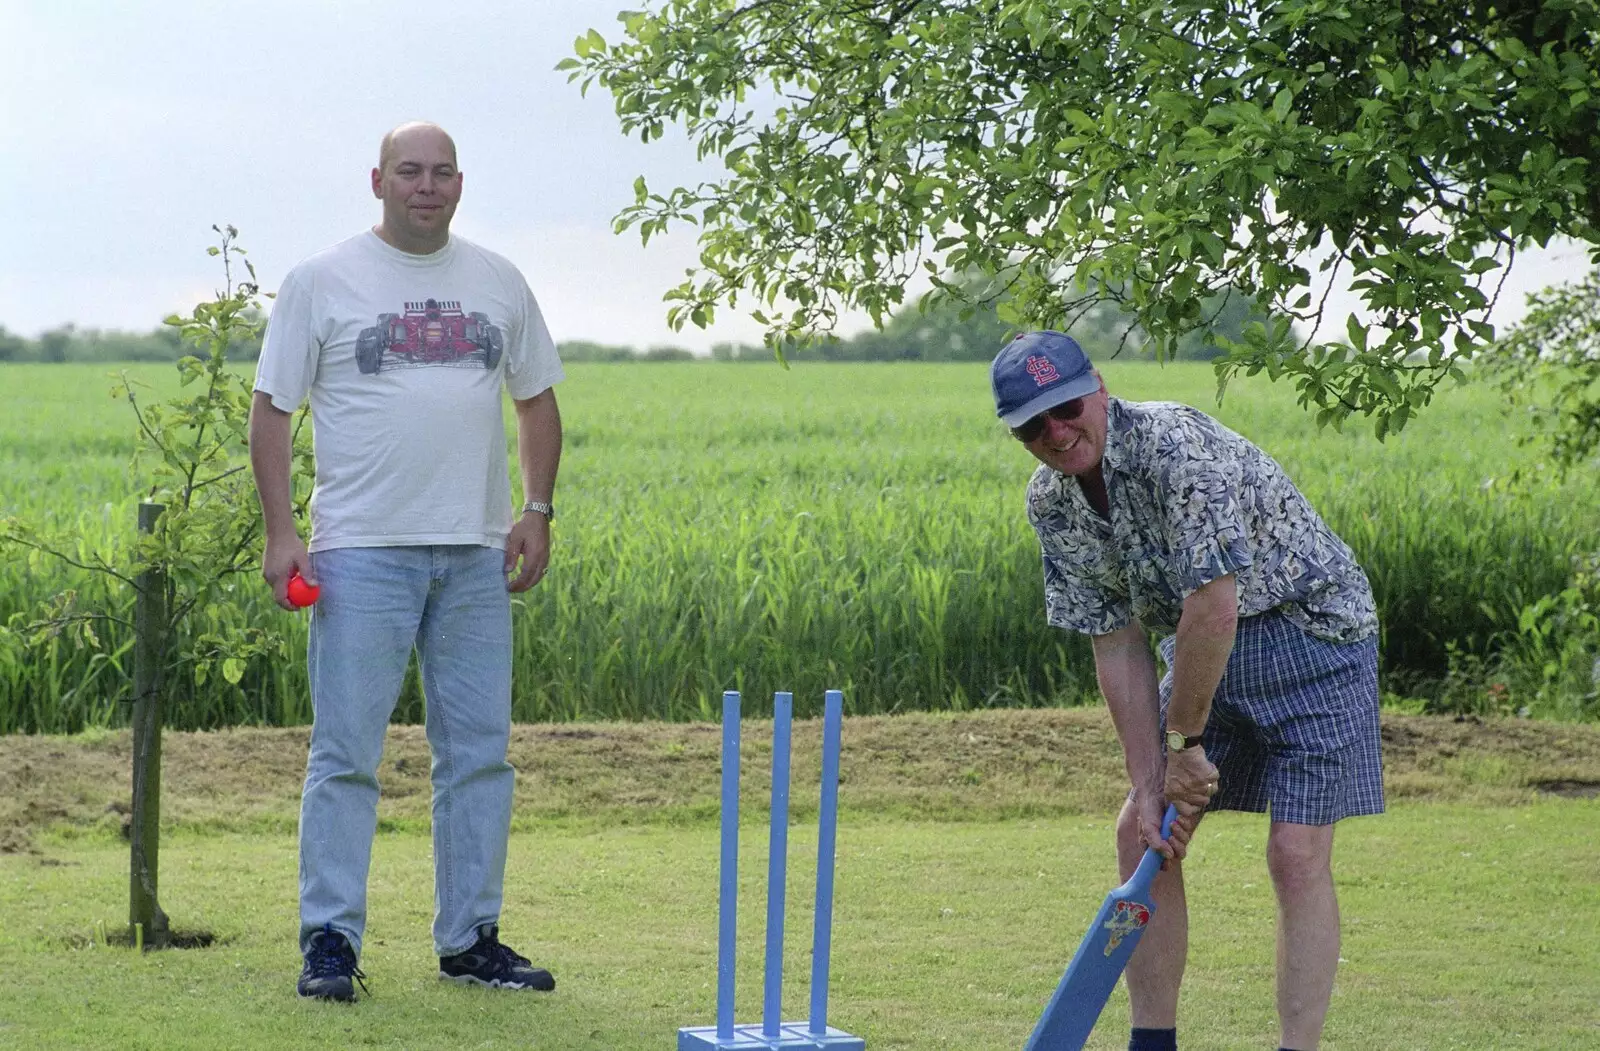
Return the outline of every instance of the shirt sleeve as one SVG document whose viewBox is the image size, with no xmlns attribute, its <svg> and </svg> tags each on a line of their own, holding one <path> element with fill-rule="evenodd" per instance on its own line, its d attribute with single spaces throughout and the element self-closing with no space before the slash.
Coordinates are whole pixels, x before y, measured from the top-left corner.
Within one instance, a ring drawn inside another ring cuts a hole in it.
<svg viewBox="0 0 1600 1051">
<path fill-rule="evenodd" d="M 537 301 L 520 272 L 515 272 L 515 290 L 521 302 L 507 356 L 506 385 L 511 397 L 518 400 L 526 400 L 539 394 L 564 378 L 564 372 L 555 343 L 548 329 Z"/>
<path fill-rule="evenodd" d="M 285 412 L 294 412 L 308 395 L 317 370 L 321 346 L 315 331 L 313 297 L 303 274 L 293 269 L 286 277 L 274 301 L 257 365 L 254 389 L 269 394 L 274 407 Z"/>
<path fill-rule="evenodd" d="M 1073 525 L 1070 513 L 1059 505 L 1059 486 L 1053 486 L 1048 475 L 1041 472 L 1029 483 L 1027 514 L 1041 545 L 1047 621 L 1051 626 L 1090 635 L 1102 635 L 1126 626 L 1132 620 L 1131 603 L 1125 587 L 1118 585 L 1123 576 L 1108 546 Z"/>
<path fill-rule="evenodd" d="M 1132 619 L 1129 598 L 1090 585 L 1070 572 L 1062 561 L 1046 554 L 1043 558 L 1045 597 L 1047 621 L 1051 626 L 1092 636 L 1107 634 L 1126 626 Z"/>
<path fill-rule="evenodd" d="M 1192 420 L 1182 420 L 1161 437 L 1156 458 L 1156 486 L 1164 512 L 1164 525 L 1171 553 L 1171 570 L 1180 594 L 1184 599 L 1206 584 L 1252 565 L 1248 523 L 1241 500 L 1242 485 L 1246 484 L 1246 465 L 1217 429 Z"/>
</svg>

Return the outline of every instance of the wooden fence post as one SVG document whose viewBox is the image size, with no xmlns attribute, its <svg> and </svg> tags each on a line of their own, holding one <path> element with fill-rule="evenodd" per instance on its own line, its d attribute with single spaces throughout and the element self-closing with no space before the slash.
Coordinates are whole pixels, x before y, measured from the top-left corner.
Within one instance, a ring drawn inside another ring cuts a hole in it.
<svg viewBox="0 0 1600 1051">
<path fill-rule="evenodd" d="M 145 569 L 136 580 L 134 671 L 130 901 L 130 943 L 141 948 L 162 948 L 169 940 L 168 918 L 159 905 L 158 893 L 162 702 L 168 645 L 165 573 L 157 566 Z M 137 522 L 140 533 L 151 533 L 165 506 L 141 501 Z"/>
</svg>

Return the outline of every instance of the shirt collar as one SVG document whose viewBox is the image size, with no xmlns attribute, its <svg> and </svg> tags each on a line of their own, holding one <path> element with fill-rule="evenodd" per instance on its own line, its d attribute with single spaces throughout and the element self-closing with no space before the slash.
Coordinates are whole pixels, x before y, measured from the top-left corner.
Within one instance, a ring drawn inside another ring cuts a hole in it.
<svg viewBox="0 0 1600 1051">
<path fill-rule="evenodd" d="M 1102 472 L 1122 472 L 1127 462 L 1127 454 L 1122 436 L 1131 425 L 1130 413 L 1125 402 L 1119 398 L 1107 395 L 1107 416 L 1105 442 L 1102 461 Z"/>
</svg>

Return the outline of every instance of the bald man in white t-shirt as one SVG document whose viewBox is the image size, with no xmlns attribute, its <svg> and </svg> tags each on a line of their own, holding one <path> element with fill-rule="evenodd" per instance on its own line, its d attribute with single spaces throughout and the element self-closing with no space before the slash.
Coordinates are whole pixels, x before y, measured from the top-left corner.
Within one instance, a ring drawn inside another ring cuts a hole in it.
<svg viewBox="0 0 1600 1051">
<path fill-rule="evenodd" d="M 258 368 L 250 425 L 251 458 L 267 531 L 262 574 L 285 609 L 292 576 L 320 589 L 309 621 L 308 664 L 314 719 L 300 821 L 300 947 L 305 963 L 296 988 L 301 997 L 353 1001 L 366 976 L 359 968 L 383 739 L 413 652 L 418 656 L 432 756 L 435 905 L 433 936 L 443 978 L 497 988 L 551 990 L 553 977 L 498 941 L 514 774 L 506 758 L 510 724 L 511 594 L 537 585 L 547 568 L 562 428 L 553 387 L 565 374 L 535 298 L 511 262 L 449 233 L 463 184 L 453 140 L 437 125 L 412 122 L 385 135 L 370 187 L 383 206 L 380 223 L 303 261 L 288 273 L 275 302 Z M 310 399 L 316 461 L 309 544 L 298 535 L 292 509 L 290 414 Z M 512 397 L 517 427 L 517 461 L 525 504 L 513 516 L 501 390 Z"/>
</svg>

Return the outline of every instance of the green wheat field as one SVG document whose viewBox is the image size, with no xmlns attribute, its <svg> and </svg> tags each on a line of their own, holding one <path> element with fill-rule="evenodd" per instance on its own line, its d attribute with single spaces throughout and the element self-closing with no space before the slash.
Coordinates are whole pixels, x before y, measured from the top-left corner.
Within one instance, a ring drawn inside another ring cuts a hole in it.
<svg viewBox="0 0 1600 1051">
<path fill-rule="evenodd" d="M 1044 625 L 1038 553 L 1021 502 L 1032 461 L 994 419 L 984 366 L 979 364 L 575 364 L 558 390 L 566 430 L 551 573 L 518 603 L 515 716 L 518 720 L 705 719 L 728 687 L 759 696 L 791 688 L 804 715 L 827 687 L 844 689 L 852 713 L 1080 703 L 1094 694 L 1087 646 Z M 1488 386 L 1447 390 L 1401 434 L 1380 444 L 1360 418 L 1341 432 L 1319 431 L 1286 385 L 1239 381 L 1219 408 L 1209 367 L 1109 363 L 1103 370 L 1112 393 L 1202 406 L 1268 450 L 1283 464 L 1366 566 L 1380 604 L 1386 689 L 1401 698 L 1428 690 L 1464 655 L 1483 654 L 1524 605 L 1567 584 L 1574 556 L 1596 547 L 1600 492 L 1593 471 L 1559 480 L 1516 440 L 1522 428 Z M 129 468 L 135 434 L 129 406 L 108 396 L 113 377 L 104 366 L 0 366 L 0 512 L 63 529 L 77 559 L 114 558 L 132 535 L 140 484 Z M 130 638 L 114 626 L 102 632 L 98 649 L 58 641 L 34 650 L 0 646 L 0 731 L 70 732 L 125 722 Z M 179 682 L 166 719 L 176 728 L 309 722 L 301 658 L 305 622 L 274 607 L 259 578 L 246 578 L 205 613 L 201 626 L 226 633 L 261 624 L 284 629 L 292 658 L 254 661 L 238 684 Z M 10 551 L 0 560 L 0 623 L 67 589 L 119 609 L 130 603 L 98 577 L 46 557 Z M 155 399 L 178 390 L 172 367 L 130 367 Z M 1534 716 L 1583 718 L 1578 700 L 1541 703 Z M 413 682 L 401 700 L 396 719 L 417 720 L 422 702 Z"/>
</svg>

